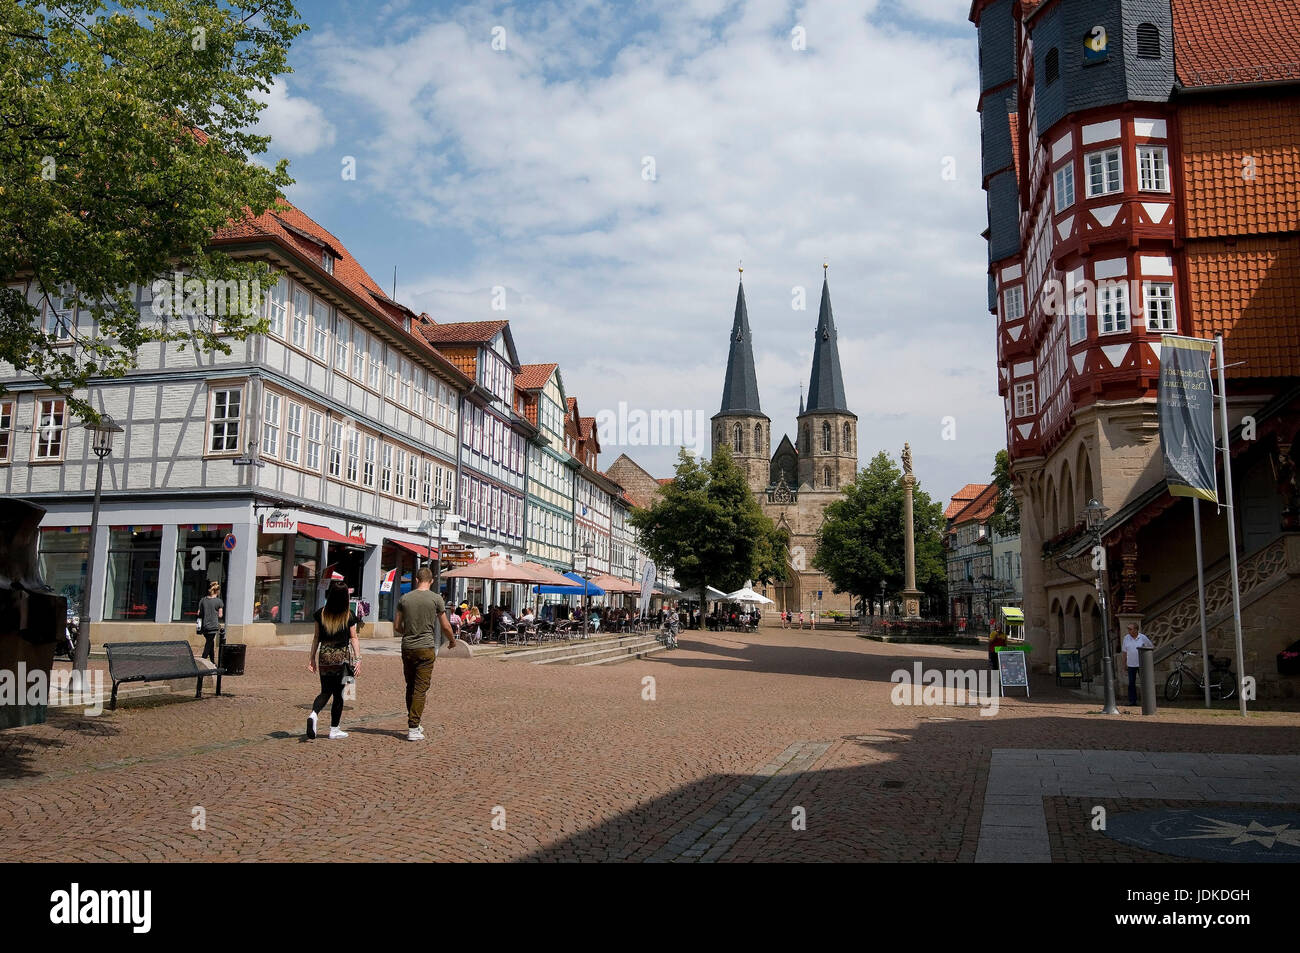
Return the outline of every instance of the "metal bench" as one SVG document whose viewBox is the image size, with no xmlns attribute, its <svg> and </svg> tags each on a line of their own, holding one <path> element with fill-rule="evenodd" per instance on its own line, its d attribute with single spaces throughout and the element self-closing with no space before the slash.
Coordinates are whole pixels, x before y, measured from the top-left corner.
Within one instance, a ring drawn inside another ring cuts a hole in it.
<svg viewBox="0 0 1300 953">
<path fill-rule="evenodd" d="M 201 698 L 203 677 L 220 675 L 219 668 L 208 669 L 199 666 L 188 641 L 163 641 L 159 642 L 109 643 L 103 646 L 107 656 L 112 687 L 110 710 L 115 710 L 119 685 L 126 682 L 147 681 L 162 681 L 192 677 L 196 679 L 196 698 Z M 216 693 L 220 696 L 220 680 Z"/>
</svg>

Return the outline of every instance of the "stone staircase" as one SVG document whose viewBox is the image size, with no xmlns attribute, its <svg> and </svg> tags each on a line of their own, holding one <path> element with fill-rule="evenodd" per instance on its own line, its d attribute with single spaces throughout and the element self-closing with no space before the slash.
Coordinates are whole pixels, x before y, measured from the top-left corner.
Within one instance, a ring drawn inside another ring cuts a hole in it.
<svg viewBox="0 0 1300 953">
<path fill-rule="evenodd" d="M 544 644 L 537 646 L 517 648 L 495 653 L 495 657 L 508 661 L 521 661 L 539 665 L 552 664 L 589 666 L 615 664 L 649 656 L 664 650 L 665 646 L 657 640 L 655 633 L 595 636 L 586 639 Z"/>
</svg>

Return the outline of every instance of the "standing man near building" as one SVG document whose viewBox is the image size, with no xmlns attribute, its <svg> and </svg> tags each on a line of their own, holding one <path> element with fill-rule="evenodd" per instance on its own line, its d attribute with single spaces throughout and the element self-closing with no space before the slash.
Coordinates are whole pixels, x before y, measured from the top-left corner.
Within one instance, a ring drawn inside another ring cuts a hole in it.
<svg viewBox="0 0 1300 953">
<path fill-rule="evenodd" d="M 1129 623 L 1126 635 L 1122 638 L 1121 651 L 1125 656 L 1128 669 L 1128 704 L 1134 707 L 1137 703 L 1137 679 L 1140 663 L 1139 649 L 1143 647 L 1155 647 L 1145 634 L 1140 634 L 1137 623 Z"/>
<path fill-rule="evenodd" d="M 416 573 L 416 588 L 403 596 L 398 605 L 393 629 L 402 637 L 401 651 L 406 687 L 406 701 L 408 713 L 408 741 L 419 741 L 425 738 L 421 721 L 432 672 L 437 657 L 440 629 L 447 641 L 448 647 L 454 647 L 457 640 L 446 614 L 446 605 L 441 596 L 431 591 L 433 572 L 425 566 Z"/>
</svg>

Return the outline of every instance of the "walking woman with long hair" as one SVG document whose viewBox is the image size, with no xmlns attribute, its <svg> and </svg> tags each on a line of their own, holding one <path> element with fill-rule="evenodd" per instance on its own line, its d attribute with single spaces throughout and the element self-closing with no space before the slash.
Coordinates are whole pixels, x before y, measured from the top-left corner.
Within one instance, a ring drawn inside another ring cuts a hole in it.
<svg viewBox="0 0 1300 953">
<path fill-rule="evenodd" d="M 325 605 L 314 614 L 315 633 L 310 653 L 308 669 L 314 673 L 319 672 L 321 690 L 314 702 L 307 722 L 306 737 L 313 740 L 316 736 L 318 714 L 332 697 L 330 739 L 339 739 L 348 737 L 339 727 L 344 705 L 344 688 L 345 666 L 350 666 L 353 675 L 359 674 L 360 662 L 357 629 L 359 621 L 350 608 L 348 587 L 342 580 L 334 580 L 326 591 Z"/>
</svg>

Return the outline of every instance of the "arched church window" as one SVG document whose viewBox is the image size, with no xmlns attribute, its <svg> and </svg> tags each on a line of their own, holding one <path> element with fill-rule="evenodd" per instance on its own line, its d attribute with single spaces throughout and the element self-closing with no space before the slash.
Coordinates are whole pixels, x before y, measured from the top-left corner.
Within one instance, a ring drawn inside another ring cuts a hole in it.
<svg viewBox="0 0 1300 953">
<path fill-rule="evenodd" d="M 740 454 L 743 450 L 743 433 L 741 425 L 738 422 L 733 429 L 733 451 Z"/>
<path fill-rule="evenodd" d="M 832 484 L 831 467 L 824 467 L 824 487 L 830 488 Z"/>
<path fill-rule="evenodd" d="M 847 453 L 852 451 L 851 442 L 851 429 L 849 424 L 846 421 L 843 426 L 843 452 Z"/>
<path fill-rule="evenodd" d="M 824 452 L 829 452 L 832 450 L 831 441 L 831 428 L 829 422 L 823 422 L 822 427 L 822 443 Z"/>
<path fill-rule="evenodd" d="M 754 427 L 754 452 L 757 454 L 762 446 L 762 428 L 761 424 L 756 423 Z"/>
</svg>

